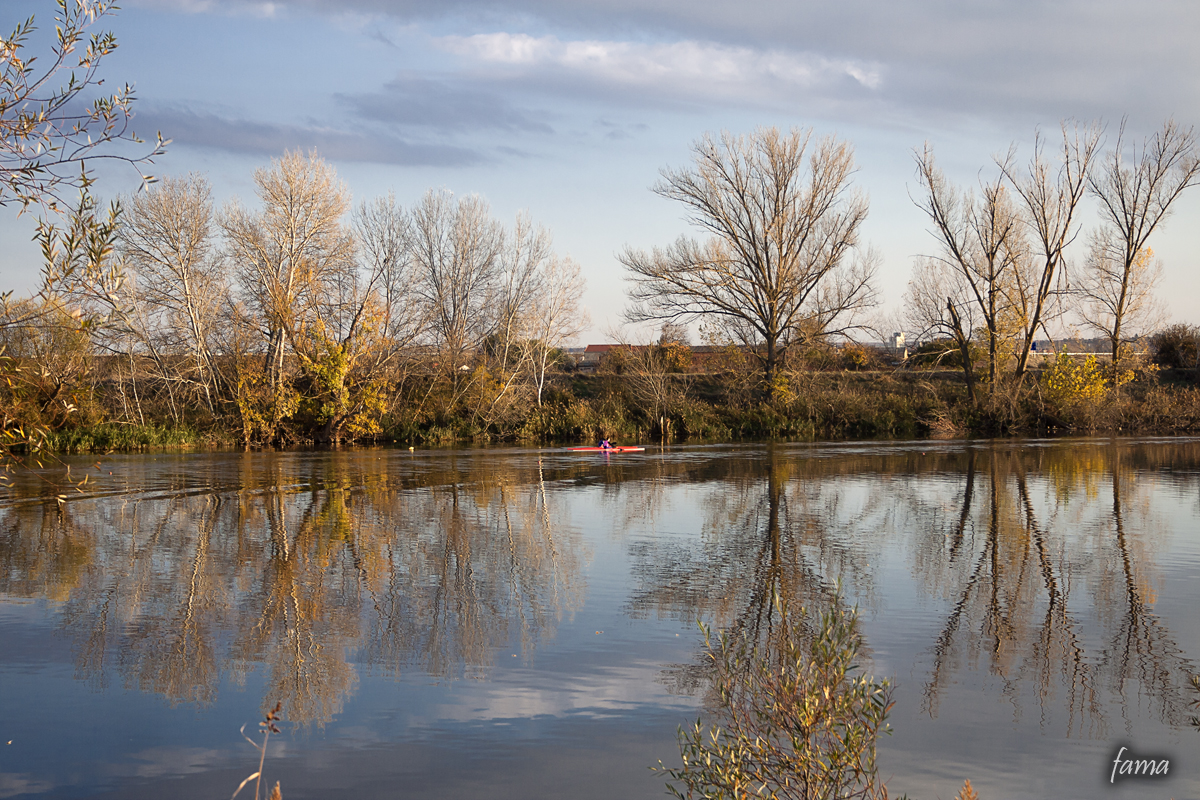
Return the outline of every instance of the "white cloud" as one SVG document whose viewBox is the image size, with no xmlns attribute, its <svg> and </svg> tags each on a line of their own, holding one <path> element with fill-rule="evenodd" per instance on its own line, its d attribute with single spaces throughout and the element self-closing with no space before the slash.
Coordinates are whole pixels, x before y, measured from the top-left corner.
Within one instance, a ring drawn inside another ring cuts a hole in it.
<svg viewBox="0 0 1200 800">
<path fill-rule="evenodd" d="M 517 71 L 557 69 L 609 85 L 699 93 L 764 97 L 798 91 L 812 91 L 843 84 L 847 78 L 867 90 L 880 90 L 883 80 L 880 65 L 856 60 L 835 59 L 777 49 L 759 49 L 692 40 L 667 43 L 591 40 L 564 41 L 554 37 L 499 32 L 466 36 L 445 36 L 434 40 L 445 51 L 476 61 Z"/>
<path fill-rule="evenodd" d="M 274 18 L 280 15 L 284 8 L 282 3 L 268 0 L 132 0 L 135 6 L 158 9 L 187 14 L 232 13 L 261 18 Z"/>
<path fill-rule="evenodd" d="M 55 784 L 49 781 L 31 776 L 26 773 L 0 773 L 0 798 L 6 798 L 23 795 L 46 793 L 55 788 Z"/>
<path fill-rule="evenodd" d="M 664 666 L 656 661 L 639 660 L 622 666 L 601 667 L 563 680 L 542 676 L 535 686 L 523 670 L 513 674 L 493 676 L 493 680 L 466 686 L 431 712 L 434 719 L 467 722 L 528 718 L 540 716 L 565 716 L 586 711 L 593 716 L 605 714 L 618 715 L 633 708 L 651 705 L 661 708 L 673 708 L 688 714 L 694 707 L 694 700 L 670 693 L 660 681 Z"/>
</svg>

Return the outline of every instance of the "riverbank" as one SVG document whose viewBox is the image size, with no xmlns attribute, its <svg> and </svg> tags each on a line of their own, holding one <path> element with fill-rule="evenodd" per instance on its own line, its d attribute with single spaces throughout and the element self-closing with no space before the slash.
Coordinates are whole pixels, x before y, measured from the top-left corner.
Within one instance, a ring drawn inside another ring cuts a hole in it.
<svg viewBox="0 0 1200 800">
<path fill-rule="evenodd" d="M 1192 370 L 1142 371 L 1117 390 L 1052 392 L 1044 375 L 1032 375 L 1021 388 L 977 386 L 975 402 L 969 397 L 960 371 L 902 370 L 792 372 L 771 401 L 755 400 L 753 388 L 733 374 L 670 374 L 658 376 L 652 385 L 620 375 L 564 375 L 545 395 L 542 403 L 514 404 L 512 412 L 489 419 L 464 405 L 451 410 L 423 411 L 420 405 L 398 402 L 380 418 L 377 430 L 353 440 L 358 443 L 392 443 L 418 446 L 494 442 L 588 442 L 602 435 L 624 443 L 708 441 L 902 439 L 980 436 L 1114 434 L 1200 434 L 1200 387 Z M 138 425 L 106 420 L 83 424 L 69 417 L 48 432 L 47 445 L 60 452 L 136 451 L 156 448 L 221 449 L 246 445 L 236 418 L 213 416 L 176 424 L 163 419 Z M 278 444 L 312 444 L 317 442 L 298 434 Z"/>
</svg>

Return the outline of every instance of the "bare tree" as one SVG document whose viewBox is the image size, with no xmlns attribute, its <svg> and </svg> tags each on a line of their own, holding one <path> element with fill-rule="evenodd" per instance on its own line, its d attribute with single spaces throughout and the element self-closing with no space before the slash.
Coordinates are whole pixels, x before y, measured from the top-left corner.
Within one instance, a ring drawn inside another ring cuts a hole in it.
<svg viewBox="0 0 1200 800">
<path fill-rule="evenodd" d="M 352 217 L 358 260 L 342 262 L 339 268 L 331 271 L 324 299 L 314 306 L 314 320 L 298 328 L 292 344 L 306 375 L 317 412 L 315 439 L 326 442 L 339 442 L 347 430 L 353 435 L 377 433 L 387 384 L 407 347 L 427 330 L 426 311 L 418 301 L 416 289 L 419 276 L 410 250 L 411 222 L 391 195 L 360 204 Z"/>
<path fill-rule="evenodd" d="M 498 279 L 493 303 L 495 347 L 501 364 L 506 364 L 520 339 L 525 338 L 530 307 L 540 288 L 539 284 L 546 265 L 553 256 L 550 233 L 543 227 L 534 224 L 526 212 L 517 216 L 513 229 L 504 236 L 505 245 L 500 254 Z"/>
<path fill-rule="evenodd" d="M 146 304 L 162 314 L 165 331 L 176 347 L 187 354 L 208 409 L 215 412 L 215 399 L 219 395 L 218 378 L 211 341 L 228 288 L 222 263 L 215 257 L 210 184 L 203 176 L 193 174 L 182 178 L 166 178 L 146 192 L 137 194 L 127 200 L 117 248 L 126 265 L 136 273 L 138 287 Z M 192 380 L 184 374 L 182 380 Z"/>
<path fill-rule="evenodd" d="M 710 236 L 701 242 L 682 237 L 671 246 L 646 252 L 628 249 L 619 258 L 632 274 L 631 305 L 624 316 L 630 321 L 687 321 L 707 315 L 723 317 L 735 327 L 752 333 L 765 350 L 761 359 L 769 388 L 789 340 L 826 335 L 874 301 L 872 261 L 854 259 L 868 205 L 865 196 L 849 188 L 854 166 L 851 145 L 828 136 L 810 148 L 812 130 L 784 133 L 766 127 L 749 136 L 707 136 L 693 146 L 694 165 L 686 169 L 664 169 L 653 191 L 688 207 L 689 221 Z"/>
<path fill-rule="evenodd" d="M 1116 143 L 1089 178 L 1088 187 L 1099 201 L 1103 223 L 1102 232 L 1094 239 L 1092 252 L 1080 284 L 1080 291 L 1085 300 L 1085 321 L 1110 340 L 1114 373 L 1119 364 L 1121 344 L 1129 340 L 1130 327 L 1136 329 L 1150 305 L 1150 294 L 1157 279 L 1157 267 L 1151 264 L 1147 243 L 1150 236 L 1167 216 L 1174 201 L 1200 179 L 1200 161 L 1197 157 L 1196 136 L 1192 128 L 1183 129 L 1171 119 L 1154 135 L 1129 149 L 1130 161 L 1125 160 L 1125 125 L 1123 121 Z"/>
<path fill-rule="evenodd" d="M 146 387 L 138 388 L 139 360 L 147 356 L 153 364 L 154 383 L 164 390 L 171 415 L 178 423 L 180 414 L 169 364 L 168 344 L 161 336 L 161 330 L 139 287 L 136 274 L 131 271 L 118 252 L 120 205 L 112 203 L 105 218 L 101 218 L 94 198 L 86 191 L 81 194 L 80 205 L 69 212 L 62 228 L 40 221 L 36 237 L 41 246 L 44 263 L 42 297 L 62 298 L 71 303 L 87 323 L 94 342 L 100 349 L 122 355 L 129 368 L 129 394 L 133 404 L 125 403 L 127 418 L 145 424 L 142 402 Z M 123 396 L 127 387 L 119 377 L 117 382 Z"/>
<path fill-rule="evenodd" d="M 1084 323 L 1108 339 L 1111 347 L 1113 376 L 1118 375 L 1126 344 L 1148 329 L 1152 329 L 1161 323 L 1163 317 L 1161 305 L 1155 301 L 1154 290 L 1162 275 L 1162 265 L 1149 248 L 1142 249 L 1128 265 L 1124 264 L 1121 245 L 1113 239 L 1111 229 L 1102 228 L 1093 235 L 1088 255 L 1075 281 L 1081 301 L 1078 312 Z"/>
<path fill-rule="evenodd" d="M 988 377 L 994 394 L 997 385 L 1003 342 L 1011 338 L 1017 309 L 1027 253 L 1019 216 L 1000 177 L 990 182 L 982 182 L 978 199 L 971 192 L 960 192 L 950 184 L 935 161 L 929 144 L 917 155 L 918 174 L 924 194 L 915 202 L 930 218 L 942 251 L 934 260 L 955 276 L 945 282 L 958 289 L 935 299 L 927 297 L 927 287 L 917 287 L 925 327 L 934 322 L 964 348 L 973 333 L 972 327 L 961 324 L 965 300 L 978 310 L 977 317 L 985 331 L 988 359 Z M 925 279 L 931 277 L 932 265 L 923 266 Z M 968 375 L 969 389 L 974 380 Z"/>
<path fill-rule="evenodd" d="M 420 276 L 412 254 L 412 221 L 390 195 L 360 204 L 354 216 L 354 226 L 362 269 L 366 276 L 365 293 L 377 292 L 383 307 L 382 334 L 388 345 L 386 357 L 389 362 L 398 358 L 402 349 L 425 332 L 428 322 L 425 310 L 417 301 L 417 287 Z"/>
<path fill-rule="evenodd" d="M 561 359 L 561 347 L 587 325 L 588 315 L 580 306 L 584 285 L 579 265 L 568 257 L 552 256 L 543 264 L 529 311 L 527 334 L 524 345 L 531 367 L 537 402 L 541 406 L 549 370 Z"/>
<path fill-rule="evenodd" d="M 962 271 L 948 268 L 945 262 L 924 257 L 916 262 L 905 298 L 905 322 L 922 340 L 934 337 L 950 339 L 960 358 L 969 399 L 973 403 L 977 402 L 974 360 L 971 348 L 973 334 L 979 322 L 979 308 L 974 290 Z"/>
<path fill-rule="evenodd" d="M 487 203 L 475 195 L 457 199 L 450 192 L 430 190 L 412 211 L 412 256 L 420 273 L 417 292 L 428 306 L 433 337 L 443 352 L 447 369 L 455 370 L 461 365 L 465 352 L 478 346 L 492 330 L 493 310 L 490 305 L 494 299 L 504 241 L 503 227 L 491 218 Z"/>
<path fill-rule="evenodd" d="M 1078 234 L 1076 213 L 1088 187 L 1088 176 L 1099 145 L 1101 130 L 1095 125 L 1062 124 L 1062 142 L 1055 167 L 1045 153 L 1044 139 L 1039 134 L 1035 139 L 1033 153 L 1027 168 L 1022 172 L 1014 168 L 1015 146 L 1005 158 L 996 162 L 1020 199 L 1024 221 L 1033 241 L 1032 250 L 1036 265 L 1032 271 L 1033 282 L 1023 294 L 1023 341 L 1018 352 L 1015 373 L 1018 379 L 1026 372 L 1030 350 L 1038 330 L 1043 327 L 1058 297 L 1066 264 L 1066 250 Z"/>
<path fill-rule="evenodd" d="M 527 213 L 519 213 L 511 231 L 505 233 L 503 246 L 500 253 L 492 300 L 488 304 L 491 314 L 491 326 L 485 351 L 490 357 L 495 387 L 492 399 L 481 416 L 485 422 L 490 422 L 498 412 L 511 409 L 516 398 L 514 390 L 522 385 L 522 378 L 526 376 L 526 360 L 533 352 L 521 344 L 531 336 L 532 307 L 541 288 L 540 283 L 546 265 L 553 256 L 551 236 L 545 228 L 534 224 Z"/>
<path fill-rule="evenodd" d="M 677 322 L 667 322 L 662 325 L 658 342 L 659 345 L 678 344 L 686 347 L 690 346 L 690 340 L 688 326 Z"/>
</svg>

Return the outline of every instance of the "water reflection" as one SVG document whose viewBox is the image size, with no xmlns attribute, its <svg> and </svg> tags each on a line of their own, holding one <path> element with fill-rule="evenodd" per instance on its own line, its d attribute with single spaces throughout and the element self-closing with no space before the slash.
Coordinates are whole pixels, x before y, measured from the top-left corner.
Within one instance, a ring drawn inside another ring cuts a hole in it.
<svg viewBox="0 0 1200 800">
<path fill-rule="evenodd" d="M 1174 726 L 1186 720 L 1187 688 L 1195 668 L 1153 609 L 1161 526 L 1119 448 L 1086 452 L 1087 458 L 1061 459 L 1052 451 L 1034 459 L 1013 450 L 971 453 L 956 520 L 944 531 L 944 547 L 928 549 L 929 567 L 947 577 L 954 604 L 932 649 L 935 657 L 924 690 L 926 711 L 936 716 L 941 694 L 964 664 L 985 665 L 1018 710 L 1023 697 L 1031 694 L 1044 713 L 1051 704 L 1066 709 L 1066 734 L 1105 738 L 1111 735 L 1109 709 L 1127 718 L 1131 701 L 1150 704 L 1156 717 Z M 1036 483 L 1030 476 L 1031 459 L 1044 475 Z M 1125 529 L 1131 516 L 1140 535 L 1131 538 Z"/>
<path fill-rule="evenodd" d="M 763 639 L 771 633 L 774 594 L 818 610 L 838 601 L 837 582 L 850 586 L 856 601 L 882 614 L 878 583 L 888 552 L 905 551 L 919 594 L 950 601 L 938 633 L 929 646 L 923 693 L 923 712 L 936 718 L 944 692 L 967 672 L 986 671 L 1018 717 L 1027 705 L 1036 705 L 1044 725 L 1060 725 L 1066 735 L 1105 738 L 1136 714 L 1147 712 L 1173 727 L 1187 723 L 1195 666 L 1154 609 L 1163 528 L 1146 487 L 1151 475 L 1189 484 L 1200 454 L 1195 444 L 1172 447 L 1169 455 L 1152 446 L 1091 444 L 1084 446 L 986 446 L 863 453 L 824 458 L 792 448 L 765 448 L 761 457 L 763 474 L 743 474 L 735 467 L 715 478 L 725 486 L 707 497 L 706 521 L 697 541 L 649 541 L 634 551 L 639 588 L 628 605 L 631 614 L 710 620 L 717 626 Z M 667 669 L 664 679 L 686 692 L 704 684 L 703 658 L 695 664 Z"/>
<path fill-rule="evenodd" d="M 793 608 L 824 609 L 845 604 L 837 584 L 843 576 L 869 586 L 868 551 L 850 546 L 846 538 L 829 534 L 841 518 L 838 497 L 801 478 L 812 462 L 788 457 L 771 447 L 755 470 L 746 471 L 735 461 L 725 473 L 704 476 L 722 482 L 722 490 L 705 495 L 704 522 L 697 541 L 647 542 L 635 549 L 634 573 L 642 588 L 631 598 L 627 609 L 636 617 L 652 614 L 675 617 L 688 624 L 702 618 L 736 637 L 760 642 L 770 650 L 773 631 L 779 622 L 777 597 Z M 696 665 L 679 665 L 666 671 L 666 679 L 681 691 L 692 691 L 708 680 L 709 660 L 700 657 Z M 806 627 L 812 619 L 800 617 L 796 634 L 802 638 L 811 634 Z M 851 526 L 873 509 L 856 509 Z"/>
<path fill-rule="evenodd" d="M 170 492 L 137 495 L 115 502 L 21 503 L 6 509 L 0 533 L 0 593 L 62 601 L 62 628 L 73 641 L 77 677 L 103 689 L 117 675 L 127 688 L 159 693 L 176 702 L 210 704 L 224 675 L 238 680 L 261 666 L 268 674 L 265 708 L 282 698 L 289 720 L 322 723 L 336 714 L 358 678 L 349 658 L 389 674 L 415 664 L 436 677 L 485 676 L 495 649 L 515 638 L 527 654 L 578 606 L 583 588 L 579 567 L 581 547 L 536 469 L 474 472 L 463 467 L 426 473 L 423 489 L 411 488 L 411 471 L 394 481 L 386 462 L 335 454 L 302 458 L 256 456 L 235 463 L 247 474 L 223 477 L 243 487 L 235 491 L 194 490 L 212 475 L 174 475 Z"/>
<path fill-rule="evenodd" d="M 380 745 L 430 737 L 450 755 L 420 778 L 434 787 L 448 769 L 461 769 L 464 740 L 481 759 L 461 783 L 485 788 L 499 769 L 518 769 L 495 752 L 522 753 L 530 773 L 554 767 L 568 786 L 585 760 L 603 774 L 631 775 L 676 752 L 670 737 L 694 706 L 652 682 L 668 661 L 687 661 L 697 618 L 768 644 L 779 629 L 776 595 L 795 608 L 859 605 L 874 671 L 898 678 L 895 734 L 882 745 L 903 791 L 947 796 L 990 764 L 1091 771 L 1093 752 L 1067 747 L 1124 737 L 1149 751 L 1188 726 L 1199 628 L 1193 613 L 1200 544 L 1184 534 L 1200 514 L 1200 442 L 933 443 L 687 448 L 622 459 L 519 450 L 420 453 L 369 451 L 311 454 L 227 454 L 113 457 L 83 494 L 59 506 L 32 477 L 0 496 L 0 612 L 16 608 L 13 597 L 43 599 L 9 615 L 16 637 L 0 651 L 6 670 L 22 646 L 42 670 L 48 619 L 70 644 L 76 677 L 99 690 L 122 687 L 192 706 L 220 705 L 217 693 L 232 680 L 262 687 L 264 708 L 282 699 L 289 719 L 320 723 L 335 718 Z M 711 678 L 700 660 L 661 673 L 671 690 L 703 696 Z M 1054 786 L 1026 783 L 1010 769 L 986 795 L 1051 796 Z M 363 716 L 381 697 L 393 704 L 394 728 Z M 925 765 L 954 779 L 954 786 L 914 785 Z M 59 686 L 49 668 L 23 686 Z M 555 748 L 567 755 L 554 766 L 537 760 Z M 216 724 L 224 738 L 241 720 Z M 346 775 L 349 756 L 327 769 Z M 363 703 L 345 706 L 357 686 Z"/>
</svg>

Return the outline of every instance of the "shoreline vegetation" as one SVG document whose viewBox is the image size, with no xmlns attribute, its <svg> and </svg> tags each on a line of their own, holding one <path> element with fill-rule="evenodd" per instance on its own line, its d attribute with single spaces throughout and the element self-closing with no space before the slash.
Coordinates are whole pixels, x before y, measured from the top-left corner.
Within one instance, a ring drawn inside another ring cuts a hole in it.
<svg viewBox="0 0 1200 800">
<path fill-rule="evenodd" d="M 392 393 L 381 393 L 378 417 L 358 435 L 346 435 L 338 444 L 442 446 L 490 443 L 578 444 L 603 436 L 627 444 L 677 444 L 692 442 L 858 440 L 1114 434 L 1125 435 L 1183 435 L 1200 433 L 1200 383 L 1196 369 L 1162 369 L 1148 362 L 1114 390 L 1094 361 L 1060 357 L 1031 375 L 1021 387 L 1004 386 L 981 402 L 969 400 L 961 373 L 938 366 L 879 367 L 877 351 L 856 346 L 825 354 L 831 359 L 867 361 L 860 370 L 841 366 L 782 372 L 773 398 L 759 398 L 753 371 L 685 372 L 680 365 L 655 373 L 635 362 L 673 350 L 677 362 L 685 348 L 659 345 L 626 350 L 604 360 L 595 375 L 562 370 L 549 377 L 540 406 L 522 390 L 500 399 L 494 392 L 499 383 L 480 367 L 471 377 L 479 384 L 452 403 L 453 385 L 439 386 L 434 376 L 411 376 Z M 247 438 L 248 425 L 236 404 L 215 415 L 195 408 L 173 419 L 146 385 L 137 410 L 126 407 L 134 388 L 95 370 L 85 370 L 72 385 L 49 387 L 39 380 L 9 382 L 3 393 L 10 420 L 23 410 L 25 428 L 43 427 L 43 448 L 60 453 L 96 453 L 172 449 L 195 450 L 328 445 L 314 419 L 299 412 L 283 421 L 274 440 Z M 73 408 L 70 414 L 42 416 L 47 391 L 69 394 Z M 13 363 L 8 368 L 16 376 L 44 377 L 43 365 Z"/>
<path fill-rule="evenodd" d="M 885 439 L 1110 433 L 1187 434 L 1200 432 L 1200 327 L 1179 323 L 1163 328 L 1152 293 L 1162 269 L 1146 241 L 1177 196 L 1200 180 L 1196 134 L 1170 122 L 1143 143 L 1133 164 L 1122 161 L 1121 139 L 1102 157 L 1100 126 L 1063 126 L 1060 154 L 1036 148 L 1025 168 L 1008 159 L 980 197 L 949 184 L 927 148 L 916 156 L 922 187 L 917 204 L 928 216 L 939 254 L 917 261 L 901 318 L 867 324 L 862 315 L 880 303 L 873 282 L 879 259 L 858 240 L 867 200 L 852 190 L 853 152 L 848 143 L 800 130 L 706 137 L 694 146 L 692 167 L 663 170 L 655 192 L 683 204 L 708 238 L 619 254 L 630 282 L 625 322 L 662 325 L 657 340 L 619 340 L 575 356 L 565 346 L 588 327 L 581 265 L 555 250 L 551 234 L 522 213 L 505 225 L 478 196 L 431 190 L 407 208 L 390 195 L 352 205 L 349 190 L 317 153 L 288 152 L 254 174 L 256 209 L 231 201 L 218 211 L 204 176 L 166 177 L 146 191 L 103 207 L 84 187 L 78 205 L 37 229 L 43 256 L 41 289 L 27 300 L 0 296 L 0 460 L 43 452 L 102 452 L 160 447 L 275 447 L 377 443 L 439 446 L 486 442 L 642 442 Z M 1085 196 L 1113 209 L 1136 200 L 1133 218 L 1102 217 L 1085 259 L 1072 267 L 1065 250 L 1082 233 L 1077 211 Z M 1084 354 L 1045 346 L 1053 329 L 1100 334 Z M 1130 198 L 1129 173 L 1153 181 Z M 883 330 L 894 330 L 890 348 L 872 346 Z M 691 347 L 694 324 L 704 345 Z"/>
</svg>

